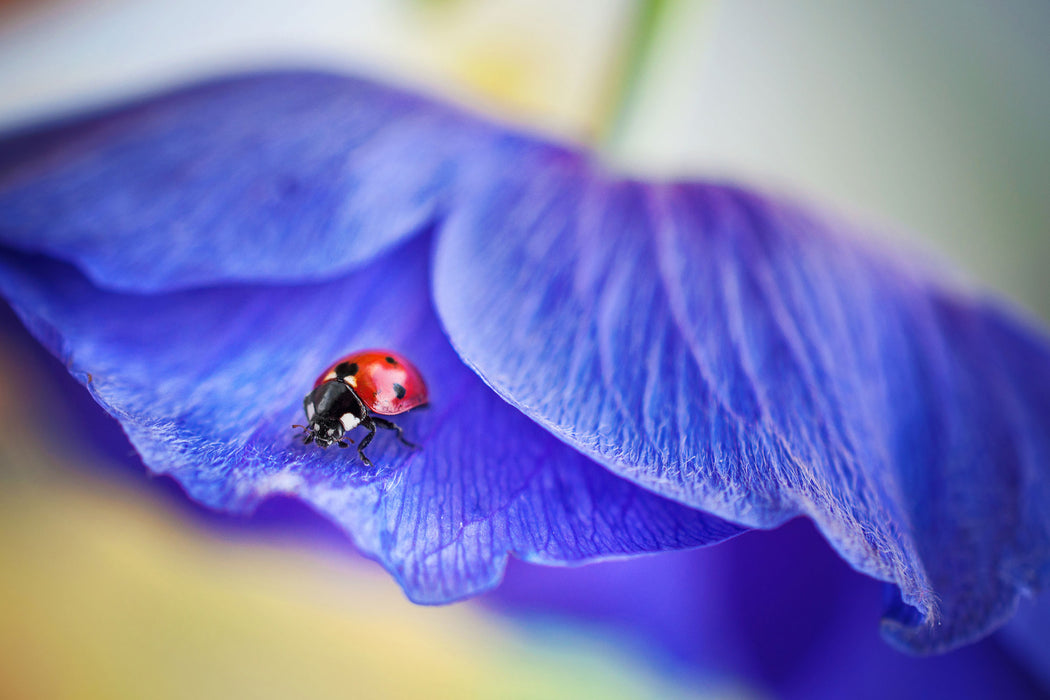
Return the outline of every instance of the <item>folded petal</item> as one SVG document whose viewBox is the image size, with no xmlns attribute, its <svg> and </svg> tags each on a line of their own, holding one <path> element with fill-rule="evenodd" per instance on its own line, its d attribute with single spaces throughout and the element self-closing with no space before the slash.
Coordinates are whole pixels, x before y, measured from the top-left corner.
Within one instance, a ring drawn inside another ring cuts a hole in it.
<svg viewBox="0 0 1050 700">
<path fill-rule="evenodd" d="M 142 296 L 101 290 L 65 263 L 0 252 L 0 289 L 37 337 L 50 346 L 122 426 L 150 469 L 173 476 L 194 499 L 219 510 L 246 511 L 271 495 L 297 496 L 347 529 L 362 550 L 389 568 L 416 602 L 447 602 L 493 586 L 500 578 L 509 551 L 533 561 L 557 563 L 707 544 L 737 534 L 741 528 L 649 493 L 617 477 L 553 437 L 498 397 L 461 363 L 440 330 L 428 296 L 429 237 L 425 236 L 331 282 L 294 286 L 231 286 Z M 390 347 L 416 360 L 429 384 L 432 406 L 397 417 L 405 432 L 422 447 L 414 452 L 382 433 L 368 450 L 376 469 L 363 468 L 354 451 L 303 445 L 291 424 L 303 421 L 302 400 L 317 373 L 341 353 L 366 347 Z"/>
<path fill-rule="evenodd" d="M 1011 614 L 1019 593 L 1045 584 L 1050 575 L 1050 348 L 1046 338 L 983 298 L 953 289 L 912 260 L 895 258 L 869 242 L 840 237 L 849 227 L 738 189 L 713 185 L 658 185 L 615 180 L 576 158 L 518 161 L 513 172 L 473 171 L 467 188 L 477 195 L 452 211 L 436 251 L 434 286 L 438 313 L 462 357 L 503 397 L 611 470 L 664 496 L 749 526 L 773 527 L 800 513 L 810 516 L 837 551 L 858 570 L 899 587 L 898 602 L 888 611 L 883 631 L 899 645 L 917 651 L 945 650 L 985 634 Z M 470 276 L 458 272 L 462 260 L 475 261 Z"/>
<path fill-rule="evenodd" d="M 315 73 L 288 72 L 230 77 L 0 140 L 0 243 L 73 261 L 98 284 L 125 290 L 156 290 L 193 287 L 226 280 L 313 280 L 332 276 L 378 254 L 426 227 L 442 204 L 459 162 L 488 155 L 485 145 L 496 138 L 514 139 L 453 109 L 360 79 Z"/>
</svg>

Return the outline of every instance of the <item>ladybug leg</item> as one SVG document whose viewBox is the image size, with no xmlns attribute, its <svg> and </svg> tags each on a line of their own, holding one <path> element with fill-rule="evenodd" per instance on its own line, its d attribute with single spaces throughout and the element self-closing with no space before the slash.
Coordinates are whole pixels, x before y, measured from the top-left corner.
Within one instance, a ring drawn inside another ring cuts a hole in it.
<svg viewBox="0 0 1050 700">
<path fill-rule="evenodd" d="M 387 419 L 377 417 L 373 417 L 372 419 L 374 423 L 386 429 L 395 431 L 399 440 L 408 447 L 415 448 L 418 447 L 409 441 L 404 437 L 402 428 L 398 425 Z"/>
<path fill-rule="evenodd" d="M 357 450 L 362 461 L 367 466 L 371 467 L 374 466 L 364 453 L 364 448 L 368 446 L 376 434 L 376 425 L 370 420 L 368 421 L 362 421 L 361 425 L 369 429 L 369 433 L 363 438 L 358 446 Z"/>
</svg>

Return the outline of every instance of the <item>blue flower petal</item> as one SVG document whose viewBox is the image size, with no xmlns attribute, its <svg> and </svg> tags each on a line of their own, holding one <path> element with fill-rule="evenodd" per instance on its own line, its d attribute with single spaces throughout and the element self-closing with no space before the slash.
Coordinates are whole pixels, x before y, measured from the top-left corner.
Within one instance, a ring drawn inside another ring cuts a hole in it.
<svg viewBox="0 0 1050 700">
<path fill-rule="evenodd" d="M 450 108 L 359 79 L 321 74 L 288 72 L 229 78 L 189 88 L 0 141 L 0 243 L 74 262 L 95 282 L 115 289 L 154 290 L 190 287 L 236 279 L 313 280 L 330 277 L 389 248 L 426 227 L 444 201 L 460 160 L 486 156 L 488 140 L 513 138 Z"/>
<path fill-rule="evenodd" d="M 1039 680 L 1046 695 L 1050 695 L 1050 591 L 1043 591 L 1042 594 L 1029 601 L 1023 601 L 1017 614 L 1004 628 L 1001 637 L 1003 642 L 1035 678 Z"/>
<path fill-rule="evenodd" d="M 343 526 L 363 551 L 385 564 L 416 602 L 447 602 L 493 586 L 499 580 L 509 552 L 532 561 L 557 563 L 702 545 L 735 535 L 741 528 L 644 491 L 569 448 L 499 398 L 462 364 L 438 326 L 428 295 L 429 236 L 424 236 L 343 277 L 328 282 L 295 286 L 228 286 L 144 296 L 100 290 L 67 264 L 0 252 L 0 289 L 37 337 L 50 346 L 122 426 L 150 469 L 171 475 L 195 498 L 211 508 L 248 511 L 268 496 L 282 494 L 298 497 Z M 400 416 L 399 424 L 422 448 L 412 452 L 385 433 L 378 436 L 368 453 L 378 468 L 363 468 L 353 451 L 302 445 L 291 425 L 303 420 L 301 401 L 319 370 L 345 352 L 366 347 L 391 347 L 416 360 L 429 384 L 432 406 Z"/>
<path fill-rule="evenodd" d="M 1013 611 L 1019 593 L 1045 584 L 1050 574 L 1050 352 L 1047 340 L 986 300 L 950 288 L 911 260 L 897 260 L 874 245 L 833 235 L 845 227 L 740 190 L 716 185 L 655 185 L 615 180 L 575 160 L 538 158 L 497 175 L 478 168 L 467 187 L 476 196 L 451 212 L 435 253 L 435 300 L 442 320 L 460 354 L 497 392 L 562 438 L 625 477 L 670 498 L 753 527 L 773 527 L 800 513 L 810 516 L 839 553 L 862 572 L 900 587 L 882 628 L 891 640 L 914 651 L 942 650 L 973 640 L 1003 621 Z M 471 275 L 460 273 L 463 260 L 473 260 Z"/>
<path fill-rule="evenodd" d="M 905 698 L 1046 698 L 1050 686 L 1041 689 L 1002 648 L 997 635 L 942 656 L 918 658 L 896 652 L 872 634 L 872 621 L 879 613 L 879 583 L 856 573 L 833 554 L 807 521 L 797 519 L 774 531 L 749 533 L 721 546 L 668 554 L 652 559 L 629 559 L 573 568 L 551 568 L 511 563 L 501 586 L 484 598 L 491 606 L 533 622 L 542 617 L 549 626 L 566 618 L 591 627 L 612 641 L 620 639 L 666 668 L 677 666 L 693 676 L 732 685 L 734 679 L 745 680 L 763 696 L 784 699 Z"/>
<path fill-rule="evenodd" d="M 104 296 L 113 313 L 145 314 L 138 326 L 97 325 L 58 310 L 85 307 L 51 302 L 13 262 L 5 285 L 29 323 L 87 378 L 113 383 L 96 397 L 121 416 L 151 465 L 174 472 L 196 497 L 219 507 L 245 508 L 266 493 L 290 489 L 333 514 L 382 500 L 366 477 L 334 495 L 319 474 L 342 475 L 331 456 L 273 466 L 274 388 L 307 378 L 332 356 L 308 355 L 317 338 L 352 330 L 343 310 L 351 305 L 374 323 L 364 297 L 403 298 L 388 274 L 355 272 L 355 302 L 312 299 L 312 324 L 279 309 L 275 297 L 306 301 L 310 291 L 432 226 L 443 230 L 435 289 L 445 324 L 468 360 L 501 395 L 612 470 L 673 499 L 749 525 L 773 526 L 798 513 L 808 514 L 853 566 L 901 588 L 884 627 L 897 642 L 916 650 L 942 649 L 978 636 L 1009 614 L 1018 592 L 1042 585 L 1048 576 L 1050 375 L 1046 340 L 986 302 L 948 289 L 914 266 L 827 234 L 838 227 L 736 190 L 710 186 L 657 186 L 613 181 L 590 171 L 574 154 L 508 134 L 445 108 L 362 81 L 311 74 L 281 74 L 235 79 L 191 89 L 92 118 L 0 142 L 0 244 L 75 262 L 98 286 L 139 292 L 214 286 L 200 298 Z M 165 372 L 151 385 L 138 359 L 154 357 L 139 328 L 164 336 L 188 322 L 226 339 L 216 350 L 161 357 Z M 408 554 L 372 517 L 353 529 L 363 546 L 397 570 L 408 588 L 452 596 L 437 578 L 415 589 Z M 201 374 L 222 366 L 223 354 L 244 359 L 237 372 L 263 372 L 270 358 L 245 342 L 249 334 L 285 344 L 270 384 L 249 380 L 217 409 L 223 373 Z M 489 584 L 500 567 L 500 543 L 490 568 L 456 559 L 451 577 L 466 592 Z M 241 318 L 196 317 L 195 304 L 244 304 Z M 148 320 L 150 300 L 169 305 L 164 328 Z M 705 520 L 696 541 L 722 537 L 725 524 Z M 527 557 L 572 559 L 548 552 L 551 542 L 522 548 Z M 302 283 L 291 289 L 228 286 L 238 281 Z M 536 430 L 513 411 L 499 430 Z M 287 356 L 291 329 L 304 347 L 299 365 Z M 137 378 L 123 385 L 115 362 L 136 366 Z M 346 337 L 360 338 L 391 337 L 367 326 Z M 674 546 L 659 538 L 629 551 Z M 563 449 L 540 431 L 534 443 Z M 86 281 L 48 281 L 57 291 Z M 468 412 L 487 416 L 484 401 Z M 446 443 L 463 439 L 450 428 Z"/>
</svg>

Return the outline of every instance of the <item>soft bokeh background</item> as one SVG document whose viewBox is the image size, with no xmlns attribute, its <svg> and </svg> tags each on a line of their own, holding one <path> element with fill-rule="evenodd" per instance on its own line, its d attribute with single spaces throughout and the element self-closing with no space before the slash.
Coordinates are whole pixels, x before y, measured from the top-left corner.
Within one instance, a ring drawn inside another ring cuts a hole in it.
<svg viewBox="0 0 1050 700">
<path fill-rule="evenodd" d="M 1041 0 L 955 3 L 711 2 L 542 1 L 194 0 L 57 0 L 0 3 L 0 130 L 52 114 L 214 73 L 257 66 L 309 65 L 361 72 L 461 102 L 532 129 L 597 145 L 611 163 L 641 173 L 726 178 L 780 190 L 887 225 L 896 236 L 948 258 L 976 280 L 1050 319 L 1050 41 L 1050 5 Z M 813 545 L 814 535 L 802 524 L 781 535 L 753 534 L 705 552 L 553 572 L 512 565 L 502 597 L 437 609 L 411 606 L 380 568 L 355 556 L 342 535 L 291 502 L 271 503 L 249 521 L 209 515 L 192 506 L 168 480 L 148 478 L 109 419 L 89 412 L 91 400 L 27 339 L 4 309 L 0 337 L 0 697 L 746 697 L 770 694 L 787 675 L 821 671 L 819 660 L 792 653 L 811 641 L 815 650 L 852 649 L 871 661 L 859 687 L 874 689 L 890 674 L 910 679 L 947 662 L 904 659 L 877 640 L 878 586 L 860 581 L 828 552 L 814 580 L 794 576 L 791 560 L 776 560 L 777 549 Z M 1047 632 L 1032 614 L 1012 633 L 964 654 L 975 673 L 1016 675 L 1013 691 L 1032 690 L 1035 674 L 1009 642 Z M 759 605 L 749 615 L 745 594 L 787 603 L 824 633 L 791 626 L 792 612 Z M 841 579 L 865 597 L 859 606 L 827 599 Z M 742 644 L 725 630 L 755 630 L 758 616 L 771 635 Z M 599 593 L 638 580 L 638 604 Z M 732 565 L 758 557 L 769 558 L 763 577 Z M 718 636 L 682 628 L 682 618 L 710 623 Z M 786 658 L 783 669 L 737 657 Z M 762 588 L 772 580 L 786 587 L 778 598 Z M 711 609 L 741 590 L 733 609 Z M 690 600 L 689 611 L 657 602 Z M 859 615 L 859 627 L 841 621 Z"/>
</svg>

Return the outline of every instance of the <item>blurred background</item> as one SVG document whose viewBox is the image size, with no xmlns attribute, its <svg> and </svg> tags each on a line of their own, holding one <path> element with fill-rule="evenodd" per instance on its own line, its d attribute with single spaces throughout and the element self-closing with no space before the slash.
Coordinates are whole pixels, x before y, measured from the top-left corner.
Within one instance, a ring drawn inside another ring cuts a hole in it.
<svg viewBox="0 0 1050 700">
<path fill-rule="evenodd" d="M 900 655 L 878 640 L 880 588 L 842 565 L 805 522 L 746 536 L 711 549 L 570 569 L 546 569 L 514 563 L 501 590 L 480 600 L 441 608 L 413 607 L 381 568 L 357 556 L 341 533 L 293 502 L 272 501 L 250 520 L 221 517 L 195 508 L 169 480 L 148 478 L 118 429 L 3 308 L 0 322 L 0 697 L 881 697 L 1034 697 L 1050 692 L 1050 604 L 1028 604 L 1007 632 L 951 655 L 921 661 Z M 620 169 L 647 175 L 727 179 L 786 193 L 876 224 L 898 238 L 948 259 L 977 282 L 1050 320 L 1050 5 L 1043 0 L 845 4 L 813 0 L 704 2 L 405 0 L 135 0 L 0 1 L 0 130 L 203 76 L 254 67 L 313 66 L 365 74 L 457 102 L 555 138 L 587 143 Z"/>
</svg>

